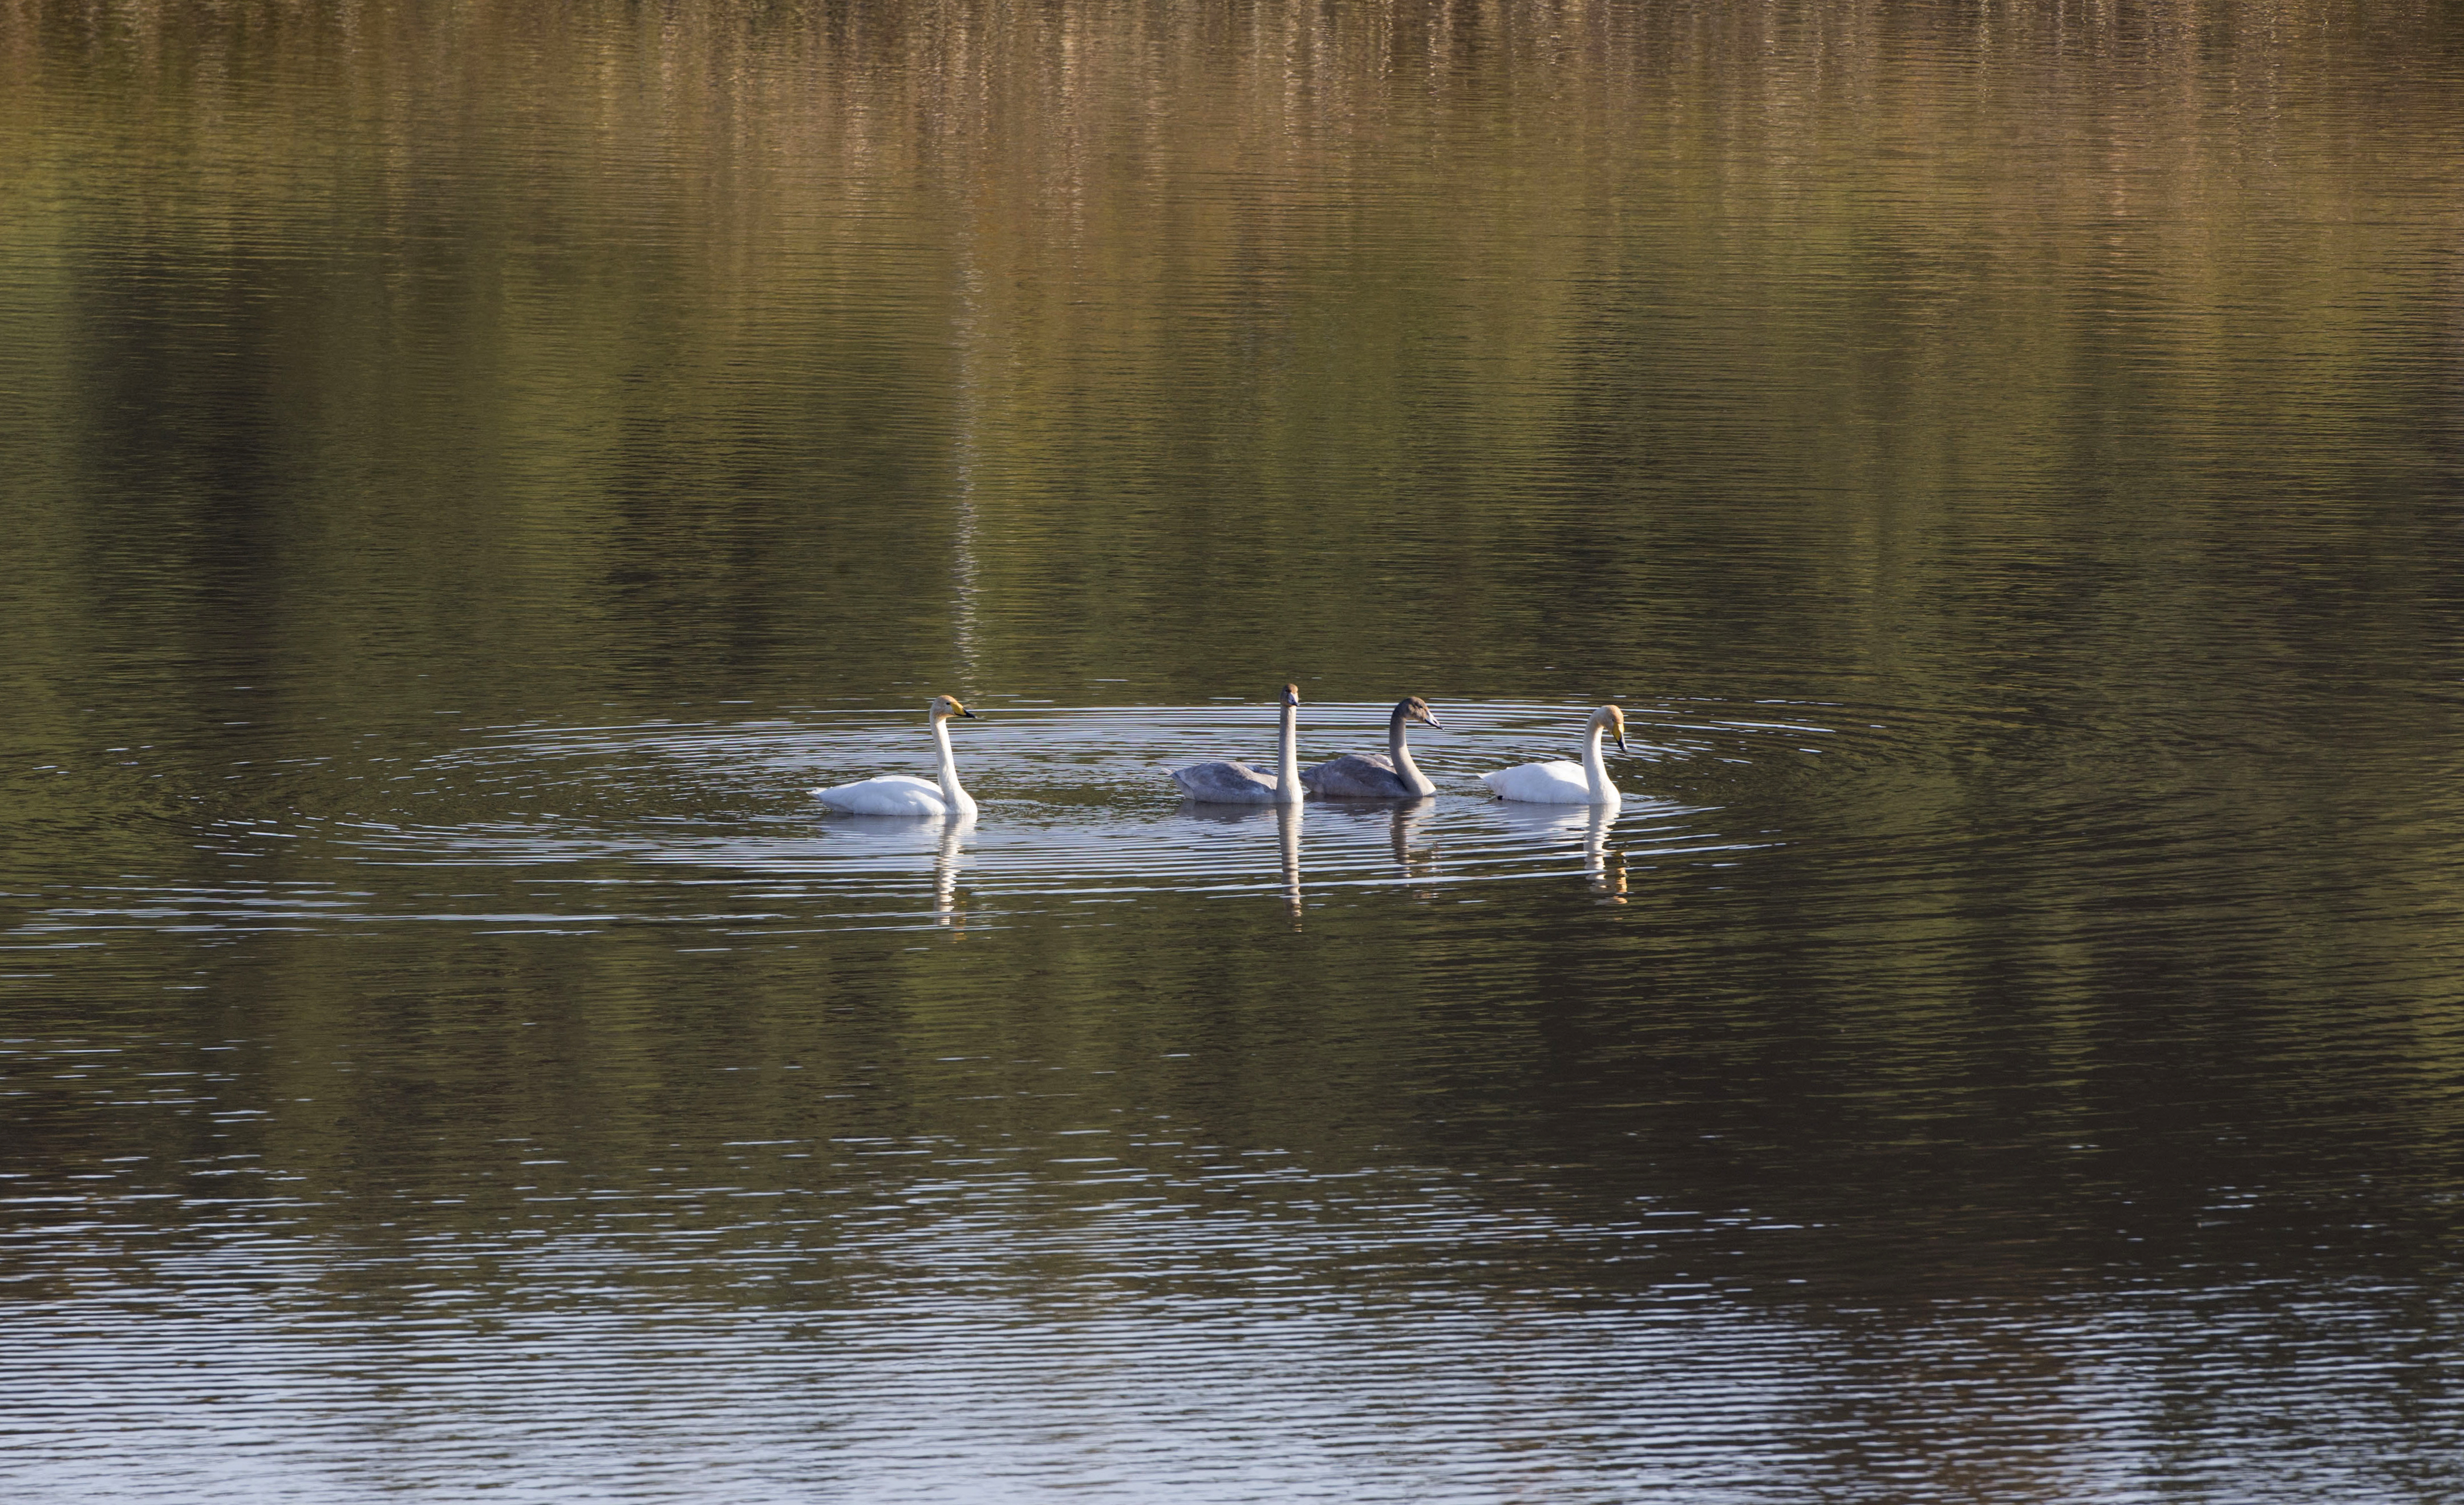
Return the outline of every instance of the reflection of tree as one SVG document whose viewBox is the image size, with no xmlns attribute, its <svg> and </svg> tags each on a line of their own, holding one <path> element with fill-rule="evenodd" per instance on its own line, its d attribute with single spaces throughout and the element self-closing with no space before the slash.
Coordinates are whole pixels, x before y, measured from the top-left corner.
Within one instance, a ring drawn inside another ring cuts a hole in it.
<svg viewBox="0 0 2464 1505">
<path fill-rule="evenodd" d="M 1507 683 L 1581 634 L 1591 658 L 1653 664 L 1670 627 L 1774 653 L 1818 644 L 1829 669 L 1977 679 L 2053 646 L 2117 655 L 2114 675 L 2182 652 L 2251 653 L 2189 603 L 2233 569 L 2180 496 L 2214 484 L 2199 460 L 2260 446 L 2281 488 L 2327 497 L 2394 424 L 2442 421 L 2387 373 L 2434 365 L 2457 217 L 2442 153 L 2405 150 L 2446 121 L 2442 75 L 2344 62 L 2454 47 L 2309 6 L 2264 29 L 2144 12 L 1726 5 L 1717 13 L 1518 2 L 1489 7 L 884 6 L 851 16 L 680 4 L 652 25 L 631 8 L 123 6 L 98 31 L 82 7 L 33 5 L 0 41 L 11 71 L 70 81 L 0 99 L 27 283 L 11 319 L 0 435 L 38 477 L 0 501 L 63 646 L 231 635 L 342 694 L 426 695 L 406 663 L 502 675 L 474 645 L 518 639 L 594 697 L 711 665 L 796 684 L 846 639 L 894 632 L 905 670 L 961 688 L 1115 673 L 1120 647 L 1177 611 L 1260 624 L 1244 653 L 1277 666 L 1343 640 L 1365 661 Z M 2014 599 L 2007 573 L 2108 547 L 2120 529 L 2142 571 Z M 1163 639 L 1139 673 L 1206 694 L 1232 667 Z M 2349 555 L 2366 520 L 2326 501 L 2299 520 L 2306 543 Z M 1732 557 L 1716 583 L 1654 564 L 1706 550 Z M 1417 624 L 1469 619 L 1489 630 L 1440 652 Z M 119 148 L 100 190 L 80 153 L 99 132 Z"/>
<path fill-rule="evenodd" d="M 1825 1212 L 1864 1171 L 2000 1250 L 2018 1288 L 2057 1262 L 2035 1210 L 2082 1195 L 2056 1150 L 2136 1111 L 2180 1164 L 2215 1150 L 2111 1082 L 2140 1070 L 2107 999 L 2181 1008 L 2180 1058 L 2242 1064 L 2229 1118 L 2260 1121 L 2284 1080 L 2382 1091 L 2387 1058 L 2452 1075 L 2447 877 L 2387 904 L 2385 874 L 2452 868 L 2453 703 L 2321 689 L 2449 639 L 2453 256 L 2452 28 L 2297 4 L 2268 26 L 2149 8 L 990 5 L 744 11 L 739 7 L 119 5 L 17 5 L 1 41 L 0 127 L 0 442 L 9 643 L 0 659 L 12 893 L 99 871 L 221 882 L 196 829 L 228 807 L 385 812 L 364 740 L 429 751 L 437 711 L 573 719 L 691 695 L 901 701 L 894 681 L 1046 687 L 1123 675 L 1154 699 L 1303 674 L 1508 688 L 1552 672 L 1713 696 L 1784 676 L 1961 714 L 1946 745 L 1889 748 L 1817 833 L 1793 805 L 1784 874 L 1649 933 L 1433 931 L 1404 969 L 1381 943 L 1276 964 L 1200 943 L 1169 896 L 1091 932 L 1022 938 L 1036 962 L 965 987 L 863 962 L 828 985 L 891 1059 L 911 1018 L 1085 1064 L 1111 1059 L 1120 1000 L 1153 994 L 1167 1023 L 1272 1042 L 1176 1104 L 1291 1123 L 1346 1153 L 1437 1120 L 1380 1090 L 1384 1048 L 1446 1007 L 1494 1034 L 1494 1054 L 1427 1090 L 1515 1133 L 1439 1149 L 1472 1162 L 1537 1142 L 1625 1191 L 1678 1164 L 1686 1190 Z M 487 1119 L 541 1094 L 576 1121 L 693 1087 L 654 1047 L 697 1038 L 655 1005 L 708 992 L 662 941 L 386 951 L 393 972 L 303 947 L 225 984 L 282 1032 L 387 1047 L 350 1002 L 380 995 Z M 504 1066 L 494 1013 L 568 982 L 605 1008 L 582 1048 Z M 1822 1172 L 1790 1187 L 1701 1147 L 1704 1114 L 1727 1131 L 1782 1119 L 1779 1161 Z M 747 964 L 748 1029 L 792 1035 L 812 979 Z M 2187 854 L 2092 883 L 2074 850 L 2116 834 Z M 2002 1111 L 1976 1083 L 2032 1051 L 2050 1058 L 2048 1099 Z M 2431 1149 L 2453 1140 L 2453 1097 L 2424 1084 L 2399 1115 Z M 1917 841 L 1928 864 L 1901 882 L 1823 883 Z M 149 980 L 190 960 L 156 936 L 114 954 Z M 1671 1010 L 1664 1055 L 1631 1047 L 1638 998 Z M 2368 1030 L 2300 1028 L 2299 1000 L 2332 997 Z"/>
</svg>

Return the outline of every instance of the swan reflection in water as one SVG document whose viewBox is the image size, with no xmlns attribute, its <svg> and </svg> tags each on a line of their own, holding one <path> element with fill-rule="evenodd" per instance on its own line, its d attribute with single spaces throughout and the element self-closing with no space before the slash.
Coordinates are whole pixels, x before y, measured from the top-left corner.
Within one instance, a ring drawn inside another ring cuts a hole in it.
<svg viewBox="0 0 2464 1505">
<path fill-rule="evenodd" d="M 1277 805 L 1276 811 L 1284 885 L 1284 896 L 1287 916 L 1294 930 L 1301 929 L 1303 906 L 1300 871 L 1300 842 L 1304 806 L 1298 802 Z"/>
<path fill-rule="evenodd" d="M 1255 826 L 1263 835 L 1263 828 L 1270 817 L 1277 831 L 1283 884 L 1282 897 L 1294 929 L 1300 928 L 1304 911 L 1300 855 L 1304 806 L 1297 802 L 1244 807 L 1192 800 L 1184 800 L 1179 812 L 1184 817 L 1221 827 Z"/>
<path fill-rule="evenodd" d="M 1608 837 L 1619 815 L 1619 806 L 1615 803 L 1586 806 L 1528 804 L 1501 800 L 1483 807 L 1486 813 L 1513 830 L 1553 844 L 1580 837 L 1587 886 L 1606 904 L 1626 904 L 1627 883 L 1623 854 L 1609 848 Z"/>
<path fill-rule="evenodd" d="M 964 844 L 977 828 L 973 811 L 954 817 L 927 818 L 855 815 L 832 819 L 824 830 L 827 836 L 851 836 L 881 851 L 886 860 L 868 861 L 864 866 L 887 873 L 913 873 L 911 854 L 930 851 L 934 891 L 932 917 L 935 925 L 963 934 L 964 910 L 955 883 L 962 863 Z"/>
<path fill-rule="evenodd" d="M 1438 802 L 1433 798 L 1372 807 L 1318 806 L 1318 818 L 1341 823 L 1359 832 L 1383 828 L 1396 863 L 1405 879 L 1427 878 L 1437 871 L 1437 845 L 1428 836 Z M 1190 801 L 1181 806 L 1182 816 L 1221 827 L 1246 827 L 1261 836 L 1269 818 L 1274 822 L 1281 865 L 1283 901 L 1294 929 L 1301 928 L 1305 906 L 1301 861 L 1304 806 L 1288 805 L 1246 809 Z M 1355 874 L 1364 871 L 1354 844 L 1332 832 L 1339 853 L 1331 858 L 1341 869 Z"/>
<path fill-rule="evenodd" d="M 1591 889 L 1607 903 L 1621 905 L 1626 903 L 1627 881 L 1622 852 L 1608 852 L 1606 845 L 1607 834 L 1617 814 L 1617 805 L 1596 805 L 1586 807 L 1585 867 Z"/>
<path fill-rule="evenodd" d="M 1424 878 L 1436 874 L 1438 850 L 1429 827 L 1439 802 L 1432 796 L 1416 799 L 1359 805 L 1330 804 L 1319 807 L 1322 814 L 1358 826 L 1382 824 L 1386 826 L 1394 862 L 1405 878 Z"/>
<path fill-rule="evenodd" d="M 934 865 L 935 892 L 934 920 L 936 925 L 954 931 L 954 939 L 962 939 L 964 931 L 964 913 L 956 890 L 956 880 L 960 862 L 962 845 L 975 828 L 975 813 L 971 810 L 962 816 L 941 821 Z"/>
</svg>

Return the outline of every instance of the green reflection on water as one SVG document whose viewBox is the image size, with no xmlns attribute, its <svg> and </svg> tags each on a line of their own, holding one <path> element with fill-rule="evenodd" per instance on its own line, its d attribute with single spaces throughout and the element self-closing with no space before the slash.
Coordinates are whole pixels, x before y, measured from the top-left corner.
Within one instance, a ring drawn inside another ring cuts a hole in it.
<svg viewBox="0 0 2464 1505">
<path fill-rule="evenodd" d="M 2436 11 L 2325 5 L 2195 11 L 1516 5 L 1225 11 L 1201 7 L 14 8 L 0 30 L 0 409 L 6 899 L 11 951 L 11 1030 L 126 1051 L 95 1081 L 18 1075 L 10 1155 L 41 1177 L 143 1151 L 155 1166 L 259 1154 L 346 1240 L 584 1226 L 594 1189 L 635 1212 L 665 1186 L 903 1198 L 917 1178 L 827 1149 L 860 1138 L 955 1161 L 1024 1144 L 1047 1225 L 1105 1195 L 1058 1166 L 1065 1133 L 1105 1127 L 1178 1199 L 1214 1197 L 1206 1156 L 1286 1151 L 1311 1176 L 1437 1177 L 1468 1204 L 1605 1223 L 1648 1204 L 1829 1231 L 1749 1250 L 1714 1233 L 1623 1269 L 1584 1239 L 1450 1265 L 1444 1278 L 1609 1295 L 1705 1273 L 1775 1303 L 2045 1294 L 2130 1275 L 2452 1278 L 2458 1057 L 2456 887 L 2457 41 Z M 504 824 L 559 800 L 583 830 L 808 817 L 790 769 L 702 782 L 456 760 L 505 728 L 761 722 L 923 697 L 1141 706 L 1256 695 L 1291 677 L 1321 701 L 1620 701 L 1711 729 L 1632 777 L 1745 854 L 1622 864 L 1624 907 L 1587 884 L 1318 889 L 1296 932 L 1276 896 L 976 899 L 964 932 L 706 918 L 759 885 L 612 857 L 554 870 L 379 861 L 336 828 Z M 351 921 L 179 921 L 164 893 L 275 893 L 350 895 Z M 722 1261 L 623 1268 L 742 1301 L 857 1300 L 844 1271 L 748 1296 Z M 1740 731 L 1759 717 L 1832 726 L 1818 748 Z M 1338 1226 L 1358 1207 L 1305 1180 L 1287 1195 Z M 704 1228 L 758 1240 L 760 1217 L 695 1202 Z M 338 1260 L 334 1280 L 384 1294 L 384 1266 Z M 110 930 L 61 918 L 123 903 L 144 912 Z M 143 1067 L 194 1074 L 149 1110 Z"/>
</svg>

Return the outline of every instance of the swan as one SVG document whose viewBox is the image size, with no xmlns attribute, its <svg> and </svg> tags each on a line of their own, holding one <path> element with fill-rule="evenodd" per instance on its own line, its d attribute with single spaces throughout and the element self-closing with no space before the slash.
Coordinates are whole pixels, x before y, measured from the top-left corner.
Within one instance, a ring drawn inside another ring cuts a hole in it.
<svg viewBox="0 0 2464 1505">
<path fill-rule="evenodd" d="M 1298 765 L 1295 724 L 1300 695 L 1295 684 L 1283 688 L 1277 774 L 1264 774 L 1238 761 L 1216 761 L 1176 770 L 1170 775 L 1194 802 L 1213 804 L 1257 804 L 1298 805 L 1304 796 Z"/>
<path fill-rule="evenodd" d="M 1320 797 L 1353 798 L 1415 799 L 1434 794 L 1437 786 L 1413 764 L 1405 741 L 1406 721 L 1417 720 L 1441 729 L 1441 724 L 1425 701 L 1415 695 L 1397 702 L 1390 718 L 1389 753 L 1364 755 L 1347 754 L 1312 767 L 1299 775 L 1302 785 Z"/>
<path fill-rule="evenodd" d="M 1616 705 L 1606 705 L 1594 712 L 1589 719 L 1582 764 L 1561 761 L 1528 764 L 1480 775 L 1483 781 L 1497 797 L 1510 801 L 1568 805 L 1615 806 L 1622 796 L 1610 779 L 1603 762 L 1602 735 L 1614 732 L 1620 751 L 1625 751 L 1623 712 Z"/>
<path fill-rule="evenodd" d="M 886 775 L 812 791 L 827 808 L 844 813 L 869 815 L 947 816 L 975 817 L 978 803 L 959 786 L 946 720 L 953 716 L 975 719 L 975 715 L 951 696 L 935 696 L 927 709 L 938 753 L 938 785 L 910 775 Z"/>
</svg>

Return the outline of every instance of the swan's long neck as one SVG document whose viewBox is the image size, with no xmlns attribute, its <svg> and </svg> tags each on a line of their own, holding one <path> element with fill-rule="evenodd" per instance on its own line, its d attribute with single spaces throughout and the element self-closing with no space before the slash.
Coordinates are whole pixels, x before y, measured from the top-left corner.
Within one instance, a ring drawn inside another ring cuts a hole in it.
<svg viewBox="0 0 2464 1505">
<path fill-rule="evenodd" d="M 1588 731 L 1583 762 L 1591 802 L 1595 806 L 1619 803 L 1622 794 L 1612 782 L 1605 766 L 1602 742 L 1607 728 L 1595 721 Z"/>
<path fill-rule="evenodd" d="M 972 815 L 976 812 L 976 802 L 959 786 L 946 718 L 935 718 L 933 731 L 936 744 L 938 761 L 938 781 L 942 791 L 954 813 Z"/>
<path fill-rule="evenodd" d="M 1425 796 L 1435 792 L 1435 786 L 1417 766 L 1410 755 L 1406 742 L 1406 708 L 1398 705 L 1390 719 L 1389 752 L 1397 773 L 1403 783 L 1417 795 Z"/>
<path fill-rule="evenodd" d="M 1297 708 L 1288 702 L 1282 707 L 1278 752 L 1278 774 L 1275 795 L 1275 803 L 1296 805 L 1302 802 L 1304 791 L 1300 780 L 1296 727 Z"/>
</svg>

